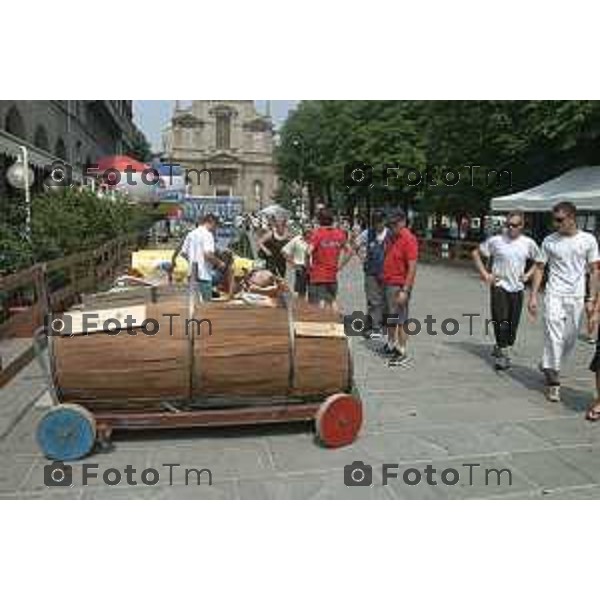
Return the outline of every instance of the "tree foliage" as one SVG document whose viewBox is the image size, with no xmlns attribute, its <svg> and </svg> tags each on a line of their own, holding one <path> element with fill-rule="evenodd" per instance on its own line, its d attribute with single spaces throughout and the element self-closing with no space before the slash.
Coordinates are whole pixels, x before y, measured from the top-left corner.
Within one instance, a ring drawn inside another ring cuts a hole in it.
<svg viewBox="0 0 600 600">
<path fill-rule="evenodd" d="M 348 209 L 365 199 L 371 206 L 383 203 L 401 203 L 427 213 L 463 214 L 484 214 L 492 197 L 536 185 L 572 167 L 600 162 L 600 102 L 592 101 L 303 101 L 290 115 L 282 128 L 276 159 L 283 184 L 303 181 L 312 197 L 325 199 L 340 209 Z M 364 163 L 373 167 L 371 186 L 349 185 L 347 169 L 354 163 Z M 399 165 L 399 170 L 386 171 L 388 165 Z M 447 185 L 441 180 L 444 173 L 447 177 Z"/>
<path fill-rule="evenodd" d="M 0 199 L 0 210 L 3 215 L 0 225 L 0 274 L 14 271 L 40 261 L 46 261 L 95 248 L 107 241 L 126 234 L 146 230 L 156 217 L 150 209 L 130 203 L 119 195 L 114 198 L 100 197 L 88 190 L 76 190 L 65 188 L 35 196 L 32 201 L 31 241 L 25 233 L 25 208 L 23 198 L 17 197 Z"/>
</svg>

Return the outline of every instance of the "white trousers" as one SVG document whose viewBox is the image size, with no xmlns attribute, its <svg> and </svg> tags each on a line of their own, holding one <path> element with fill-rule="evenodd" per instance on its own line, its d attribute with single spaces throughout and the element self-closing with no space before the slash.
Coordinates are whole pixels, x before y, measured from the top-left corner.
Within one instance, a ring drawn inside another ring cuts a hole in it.
<svg viewBox="0 0 600 600">
<path fill-rule="evenodd" d="M 562 360 L 572 352 L 576 343 L 583 315 L 584 297 L 564 297 L 546 293 L 544 299 L 544 346 L 542 362 L 543 369 L 552 369 L 556 371 L 560 371 Z"/>
</svg>

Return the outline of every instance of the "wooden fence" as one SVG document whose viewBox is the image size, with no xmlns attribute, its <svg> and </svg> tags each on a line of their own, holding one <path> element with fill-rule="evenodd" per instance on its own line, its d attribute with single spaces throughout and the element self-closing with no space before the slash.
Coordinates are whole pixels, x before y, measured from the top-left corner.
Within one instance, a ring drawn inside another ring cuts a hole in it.
<svg viewBox="0 0 600 600">
<path fill-rule="evenodd" d="M 97 290 L 114 279 L 124 265 L 128 264 L 131 250 L 140 245 L 142 237 L 138 234 L 112 240 L 95 249 L 44 263 L 40 263 L 19 272 L 0 278 L 0 339 L 12 337 L 31 337 L 34 331 L 43 325 L 44 317 L 48 312 L 65 310 L 79 298 L 80 294 Z"/>
</svg>

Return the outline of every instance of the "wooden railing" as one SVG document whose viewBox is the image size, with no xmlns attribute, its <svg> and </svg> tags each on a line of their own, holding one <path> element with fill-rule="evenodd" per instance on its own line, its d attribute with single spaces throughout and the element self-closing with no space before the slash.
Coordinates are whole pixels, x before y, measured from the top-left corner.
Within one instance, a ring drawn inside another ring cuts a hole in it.
<svg viewBox="0 0 600 600">
<path fill-rule="evenodd" d="M 129 257 L 132 249 L 139 246 L 142 238 L 138 234 L 115 239 L 95 249 L 44 263 L 39 263 L 29 268 L 4 277 L 0 277 L 0 339 L 10 337 L 30 337 L 36 329 L 43 325 L 44 316 L 50 312 L 65 310 L 79 298 L 82 293 L 95 291 L 113 280 L 124 265 L 129 263 Z"/>
</svg>

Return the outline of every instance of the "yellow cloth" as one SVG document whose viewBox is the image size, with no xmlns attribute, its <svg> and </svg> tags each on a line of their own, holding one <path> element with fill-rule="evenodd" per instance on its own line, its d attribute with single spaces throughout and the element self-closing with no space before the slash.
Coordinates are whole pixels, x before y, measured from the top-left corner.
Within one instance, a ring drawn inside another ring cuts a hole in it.
<svg viewBox="0 0 600 600">
<path fill-rule="evenodd" d="M 175 249 L 154 249 L 152 250 L 142 250 L 132 253 L 131 266 L 142 275 L 143 278 L 153 282 L 159 282 L 163 280 L 167 280 L 168 269 Z M 183 257 L 178 256 L 173 274 L 173 283 L 183 283 L 187 281 L 187 273 L 188 269 L 187 262 Z"/>
<path fill-rule="evenodd" d="M 234 255 L 233 267 L 234 277 L 239 278 L 252 271 L 254 265 L 253 260 Z"/>
</svg>

